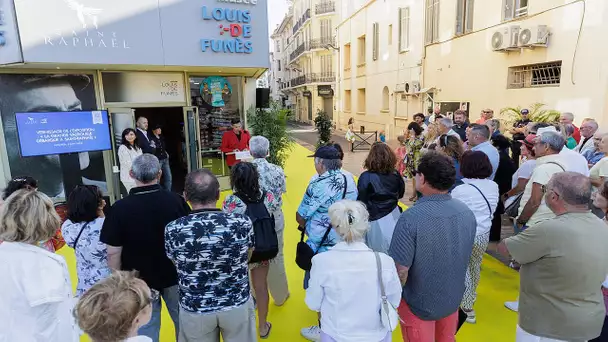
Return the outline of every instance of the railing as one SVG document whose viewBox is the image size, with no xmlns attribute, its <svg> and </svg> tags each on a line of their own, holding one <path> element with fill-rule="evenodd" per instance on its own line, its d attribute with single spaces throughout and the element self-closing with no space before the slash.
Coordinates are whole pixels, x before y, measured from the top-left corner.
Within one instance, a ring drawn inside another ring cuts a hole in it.
<svg viewBox="0 0 608 342">
<path fill-rule="evenodd" d="M 310 78 L 311 83 L 328 83 L 335 82 L 335 73 L 333 72 L 323 72 L 321 73 L 312 73 L 309 78 Z"/>
<path fill-rule="evenodd" d="M 299 46 L 298 45 L 294 51 L 290 53 L 290 60 L 292 61 L 305 51 L 309 49 L 308 46 L 307 42 L 302 42 Z"/>
<path fill-rule="evenodd" d="M 335 2 L 333 1 L 327 1 L 315 5 L 315 14 L 319 15 L 322 14 L 333 12 L 335 12 Z"/>
<path fill-rule="evenodd" d="M 310 9 L 307 9 L 299 20 L 297 20 L 293 27 L 293 29 L 292 31 L 294 35 L 306 21 L 311 18 L 310 13 Z"/>
<path fill-rule="evenodd" d="M 322 38 L 311 39 L 310 42 L 310 49 L 323 49 L 327 47 L 327 45 L 330 45 L 335 46 L 335 39 L 332 37 L 320 37 Z"/>
<path fill-rule="evenodd" d="M 307 84 L 314 83 L 330 83 L 335 82 L 335 72 L 323 72 L 321 73 L 309 73 L 304 75 L 298 76 L 294 78 L 289 81 L 289 87 L 295 87 Z"/>
</svg>

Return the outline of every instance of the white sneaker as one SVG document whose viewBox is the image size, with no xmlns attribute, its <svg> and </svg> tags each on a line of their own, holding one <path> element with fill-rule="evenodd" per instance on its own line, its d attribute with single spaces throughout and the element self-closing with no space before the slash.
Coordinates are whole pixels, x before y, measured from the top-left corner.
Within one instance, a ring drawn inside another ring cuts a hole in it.
<svg viewBox="0 0 608 342">
<path fill-rule="evenodd" d="M 518 312 L 519 301 L 512 301 L 510 302 L 505 302 L 504 304 L 506 308 L 512 311 L 517 312 Z"/>
<path fill-rule="evenodd" d="M 464 312 L 468 315 L 467 316 L 466 322 L 468 323 L 475 324 L 476 322 L 476 314 L 474 310 L 470 310 L 472 311 L 466 311 Z"/>
<path fill-rule="evenodd" d="M 321 330 L 319 326 L 316 325 L 301 329 L 301 335 L 305 338 L 310 341 L 320 341 L 320 336 Z"/>
</svg>

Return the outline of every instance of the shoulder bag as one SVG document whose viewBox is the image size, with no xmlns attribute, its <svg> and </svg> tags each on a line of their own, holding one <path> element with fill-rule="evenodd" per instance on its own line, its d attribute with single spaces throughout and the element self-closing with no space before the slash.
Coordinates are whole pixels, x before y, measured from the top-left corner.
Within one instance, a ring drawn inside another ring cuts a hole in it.
<svg viewBox="0 0 608 342">
<path fill-rule="evenodd" d="M 82 234 L 85 229 L 90 223 L 91 222 L 86 222 L 88 223 L 84 224 L 77 236 L 75 240 L 74 241 L 74 251 L 76 250 L 77 244 Z"/>
<path fill-rule="evenodd" d="M 481 194 L 487 205 L 488 206 L 490 219 L 494 218 L 493 217 L 493 212 L 491 208 L 491 206 L 485 195 L 483 193 L 478 187 L 473 184 L 469 183 L 466 183 L 469 185 L 473 187 Z"/>
<path fill-rule="evenodd" d="M 523 195 L 523 191 L 516 196 L 516 197 L 510 205 L 505 208 L 505 214 L 509 217 L 513 218 L 517 218 L 519 215 L 519 210 L 521 202 L 521 199 Z M 558 166 L 565 172 L 565 169 L 559 164 L 555 162 L 547 162 L 547 164 L 554 164 Z"/>
<path fill-rule="evenodd" d="M 333 226 L 329 225 L 324 234 L 322 238 L 316 251 L 313 250 L 304 240 L 306 230 L 305 227 L 301 227 L 297 228 L 301 231 L 301 238 L 297 245 L 296 254 L 296 263 L 301 269 L 306 271 L 310 271 L 312 267 L 312 259 L 319 251 L 326 241 L 331 230 Z M 347 189 L 347 180 L 345 175 L 343 173 L 344 183 L 344 191 L 343 189 L 342 199 L 344 199 L 346 195 Z"/>
<path fill-rule="evenodd" d="M 385 292 L 385 289 L 382 277 L 382 269 L 381 260 L 378 252 L 374 252 L 375 259 L 376 259 L 378 279 L 381 292 L 381 300 L 380 315 L 382 326 L 390 331 L 394 331 L 401 320 L 399 316 L 396 308 L 389 302 Z"/>
</svg>

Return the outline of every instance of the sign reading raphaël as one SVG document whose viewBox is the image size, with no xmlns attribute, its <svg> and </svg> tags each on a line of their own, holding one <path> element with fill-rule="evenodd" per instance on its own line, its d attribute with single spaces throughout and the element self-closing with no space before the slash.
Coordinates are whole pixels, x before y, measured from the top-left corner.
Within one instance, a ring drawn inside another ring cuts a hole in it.
<svg viewBox="0 0 608 342">
<path fill-rule="evenodd" d="M 256 5 L 258 1 L 259 0 L 218 0 L 218 2 L 228 3 L 241 4 Z"/>
<path fill-rule="evenodd" d="M 251 15 L 250 10 L 245 10 L 225 8 L 209 8 L 203 5 L 202 12 L 202 16 L 203 20 L 212 20 L 218 22 L 218 26 L 220 38 L 216 39 L 205 38 L 201 39 L 201 48 L 203 52 L 211 51 L 218 53 L 242 53 L 249 54 L 253 52 L 253 45 L 251 40 L 252 36 Z"/>
</svg>

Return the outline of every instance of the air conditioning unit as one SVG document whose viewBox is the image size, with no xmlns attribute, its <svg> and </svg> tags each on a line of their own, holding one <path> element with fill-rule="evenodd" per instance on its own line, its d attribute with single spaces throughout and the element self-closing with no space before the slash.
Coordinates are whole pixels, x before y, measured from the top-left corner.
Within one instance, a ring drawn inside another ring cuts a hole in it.
<svg viewBox="0 0 608 342">
<path fill-rule="evenodd" d="M 415 94 L 420 91 L 420 82 L 418 81 L 407 81 L 409 82 L 405 82 L 405 93 L 408 94 Z"/>
<path fill-rule="evenodd" d="M 518 45 L 521 47 L 547 47 L 550 33 L 547 25 L 534 25 L 536 26 L 526 27 L 520 30 L 518 37 Z"/>
<path fill-rule="evenodd" d="M 401 93 L 405 92 L 405 83 L 399 83 L 397 84 L 396 84 L 394 92 L 397 93 Z"/>
<path fill-rule="evenodd" d="M 491 44 L 493 51 L 505 51 L 513 49 L 518 47 L 519 30 L 519 26 L 512 26 L 504 27 L 494 32 L 491 39 Z"/>
</svg>

